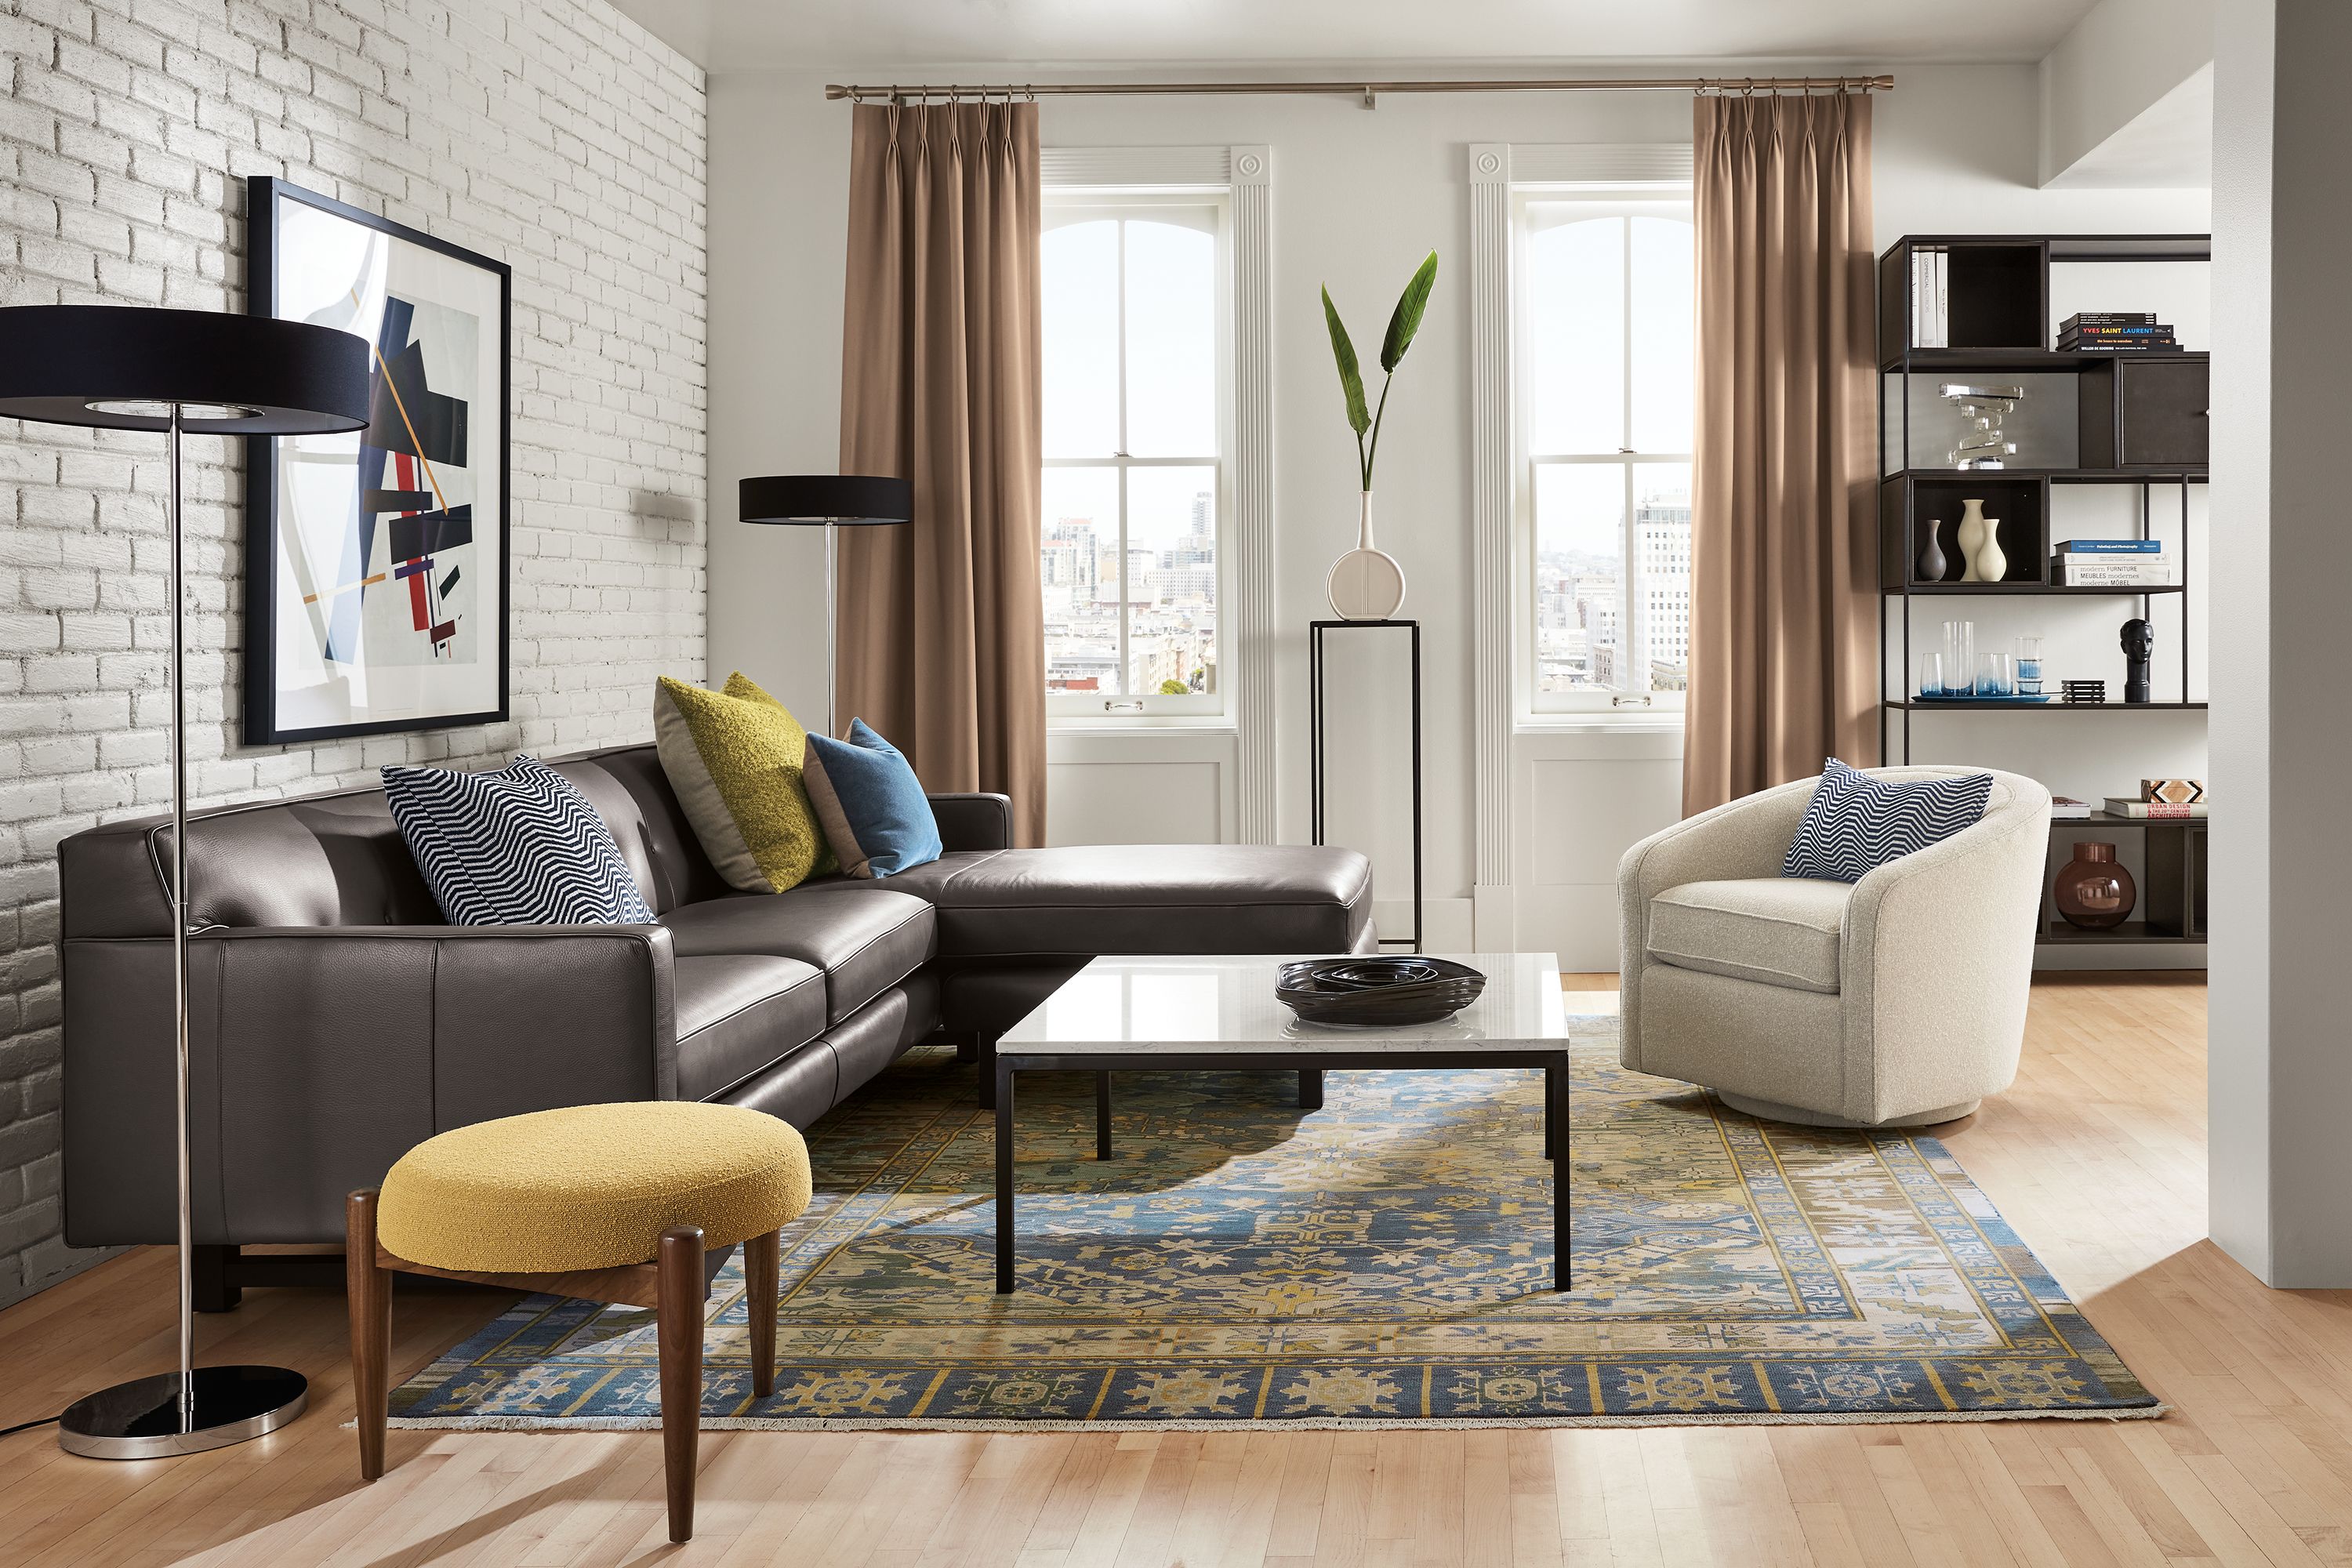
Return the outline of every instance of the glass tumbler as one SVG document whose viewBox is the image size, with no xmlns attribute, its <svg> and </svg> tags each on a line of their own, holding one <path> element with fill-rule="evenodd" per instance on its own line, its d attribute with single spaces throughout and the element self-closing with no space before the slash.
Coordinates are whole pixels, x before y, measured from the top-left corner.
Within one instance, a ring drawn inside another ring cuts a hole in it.
<svg viewBox="0 0 2352 1568">
<path fill-rule="evenodd" d="M 1978 658 L 1975 693 L 1979 698 L 2000 698 L 2014 696 L 2016 691 L 2012 656 L 2000 652 L 1986 652 Z"/>
<path fill-rule="evenodd" d="M 1921 656 L 1919 672 L 1919 695 L 1927 698 L 1938 698 L 1946 695 L 1947 689 L 1943 669 L 1943 658 L 1940 653 L 1929 652 Z"/>
<path fill-rule="evenodd" d="M 2020 695 L 2040 695 L 2043 689 L 2043 638 L 2037 635 L 2018 637 L 2015 671 L 2017 690 Z"/>
</svg>

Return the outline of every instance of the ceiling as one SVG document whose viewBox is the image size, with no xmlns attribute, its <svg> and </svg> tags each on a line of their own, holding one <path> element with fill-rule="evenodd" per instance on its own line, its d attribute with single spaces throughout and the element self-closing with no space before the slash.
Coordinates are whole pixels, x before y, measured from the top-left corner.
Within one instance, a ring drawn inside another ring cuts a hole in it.
<svg viewBox="0 0 2352 1568">
<path fill-rule="evenodd" d="M 1110 67 L 1283 62 L 1491 62 L 1762 59 L 1892 62 L 1912 59 L 2039 60 L 2092 8 L 2092 0 L 1458 0 L 1435 7 L 1422 0 L 615 0 L 621 9 L 708 68 L 830 70 L 953 62 Z"/>
</svg>

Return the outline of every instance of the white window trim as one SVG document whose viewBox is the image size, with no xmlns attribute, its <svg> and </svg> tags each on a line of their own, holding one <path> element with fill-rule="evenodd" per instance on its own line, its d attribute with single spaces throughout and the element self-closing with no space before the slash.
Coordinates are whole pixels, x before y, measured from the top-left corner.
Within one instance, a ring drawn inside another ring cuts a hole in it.
<svg viewBox="0 0 2352 1568">
<path fill-rule="evenodd" d="M 1181 698 L 1158 700 L 1178 711 L 1133 713 L 1048 713 L 1053 729 L 1184 730 L 1232 727 L 1238 734 L 1237 837 L 1244 843 L 1272 843 L 1275 830 L 1275 722 L 1271 260 L 1269 237 L 1271 150 L 1264 144 L 1202 147 L 1048 148 L 1041 150 L 1042 183 L 1058 196 L 1095 189 L 1125 196 L 1225 195 L 1230 262 L 1222 288 L 1223 325 L 1220 353 L 1231 357 L 1221 396 L 1225 451 L 1220 467 L 1219 710 Z"/>
<path fill-rule="evenodd" d="M 1532 452 L 1527 437 L 1525 370 L 1514 358 L 1511 417 L 1515 601 L 1519 608 L 1513 617 L 1515 727 L 1529 729 L 1555 721 L 1633 721 L 1653 728 L 1679 728 L 1685 705 L 1682 693 L 1643 693 L 1649 701 L 1609 692 L 1543 692 L 1535 681 L 1537 628 L 1534 623 L 1537 549 L 1533 479 L 1538 461 L 1601 463 L 1627 468 L 1628 506 L 1624 524 L 1624 617 L 1629 631 L 1643 624 L 1643 614 L 1634 602 L 1639 570 L 1631 490 L 1633 471 L 1643 462 L 1690 462 L 1691 453 L 1638 454 L 1622 447 L 1618 455 L 1570 456 Z M 1630 214 L 1650 205 L 1689 207 L 1689 182 L 1648 181 L 1602 182 L 1549 179 L 1539 182 L 1513 180 L 1507 206 L 1513 250 L 1512 333 L 1527 304 L 1517 287 L 1525 281 L 1526 207 L 1549 200 L 1588 202 L 1599 206 L 1621 205 Z M 1629 354 L 1624 369 L 1630 418 L 1632 362 Z"/>
<path fill-rule="evenodd" d="M 1474 626 L 1517 626 L 1528 616 L 1516 580 L 1513 515 L 1515 479 L 1512 320 L 1514 230 L 1509 193 L 1516 179 L 1527 182 L 1691 182 L 1694 157 L 1688 143 L 1532 145 L 1475 142 L 1465 149 L 1465 173 L 1470 193 L 1471 401 Z M 1511 868 L 1511 742 L 1515 730 L 1538 728 L 1537 718 L 1522 702 L 1521 686 L 1532 670 L 1514 635 L 1473 640 L 1473 814 L 1475 830 L 1475 927 L 1480 945 L 1509 947 L 1515 922 Z M 1660 715 L 1643 713 L 1543 715 L 1543 728 L 1661 728 Z"/>
</svg>

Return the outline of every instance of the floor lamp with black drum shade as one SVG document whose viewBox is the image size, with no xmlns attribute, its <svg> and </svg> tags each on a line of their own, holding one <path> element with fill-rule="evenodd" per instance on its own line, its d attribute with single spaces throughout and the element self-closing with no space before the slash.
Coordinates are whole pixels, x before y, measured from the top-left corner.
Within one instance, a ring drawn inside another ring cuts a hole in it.
<svg viewBox="0 0 2352 1568">
<path fill-rule="evenodd" d="M 307 1395 L 306 1379 L 289 1369 L 256 1365 L 194 1366 L 192 1195 L 189 1143 L 189 939 L 191 920 L 185 840 L 187 770 L 184 682 L 184 626 L 182 439 L 184 435 L 313 435 L 361 429 L 369 422 L 369 344 L 351 333 L 302 322 L 183 310 L 88 305 L 37 305 L 0 309 L 0 416 L 32 422 L 164 434 L 169 456 L 170 761 L 172 778 L 168 889 L 173 927 L 179 1249 L 179 1368 L 103 1389 L 75 1402 L 59 1418 L 59 1442 L 68 1451 L 93 1458 L 147 1458 L 204 1451 L 261 1436 L 299 1415 Z"/>
<path fill-rule="evenodd" d="M 740 482 L 740 518 L 746 523 L 795 526 L 823 526 L 825 530 L 826 681 L 826 735 L 836 738 L 835 680 L 837 616 L 835 527 L 906 523 L 913 519 L 911 481 L 893 478 L 814 475 L 748 478 Z"/>
</svg>

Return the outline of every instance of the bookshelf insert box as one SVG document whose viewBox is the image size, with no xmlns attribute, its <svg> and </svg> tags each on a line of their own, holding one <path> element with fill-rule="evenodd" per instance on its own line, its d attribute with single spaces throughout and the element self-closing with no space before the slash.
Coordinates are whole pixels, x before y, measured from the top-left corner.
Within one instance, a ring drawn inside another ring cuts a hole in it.
<svg viewBox="0 0 2352 1568">
<path fill-rule="evenodd" d="M 1942 349 L 2043 349 L 2048 310 L 2045 248 L 2040 238 L 1938 238 L 1931 240 L 1904 239 L 1879 258 L 1880 340 L 1882 364 L 1912 344 L 1915 297 L 1913 256 L 1941 253 L 1945 277 L 1946 335 Z"/>
<path fill-rule="evenodd" d="M 2046 584 L 2050 574 L 2045 480 L 2003 469 L 1900 476 L 1883 481 L 1880 488 L 1882 587 L 1889 589 L 1925 585 L 1931 580 L 1919 577 L 1917 564 L 1931 529 L 1948 563 L 1944 583 L 1956 585 L 1966 569 L 1957 539 L 1965 499 L 1982 499 L 1985 516 L 2001 522 L 1996 537 L 2008 563 L 2000 584 L 1985 584 L 1982 587 Z"/>
</svg>

